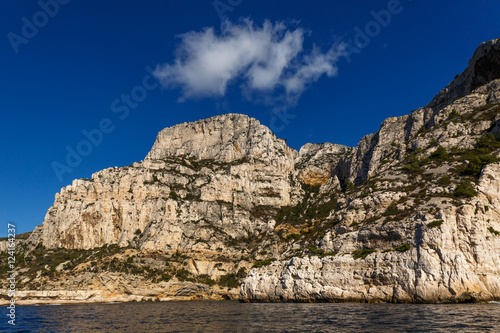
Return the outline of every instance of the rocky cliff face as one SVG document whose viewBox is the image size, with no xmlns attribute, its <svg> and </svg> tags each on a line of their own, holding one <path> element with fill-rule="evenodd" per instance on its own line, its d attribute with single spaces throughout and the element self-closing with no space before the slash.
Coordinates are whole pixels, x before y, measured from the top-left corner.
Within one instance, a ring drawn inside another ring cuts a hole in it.
<svg viewBox="0 0 500 333">
<path fill-rule="evenodd" d="M 432 198 L 408 218 L 399 218 L 394 221 L 385 220 L 365 223 L 357 230 L 345 233 L 331 232 L 320 241 L 319 248 L 338 255 L 302 256 L 274 263 L 269 266 L 251 270 L 243 284 L 240 293 L 241 300 L 270 301 L 284 300 L 304 302 L 315 301 L 398 302 L 454 302 L 487 301 L 500 298 L 500 236 L 496 230 L 500 230 L 500 164 L 496 163 L 485 167 L 479 180 L 479 193 L 476 198 L 454 205 L 439 197 Z"/>
<path fill-rule="evenodd" d="M 229 163 L 239 160 L 250 158 L 264 161 L 268 164 L 276 167 L 284 173 L 292 171 L 297 152 L 287 146 L 284 140 L 278 138 L 265 126 L 257 120 L 241 114 L 228 114 L 221 116 L 178 125 L 162 130 L 158 135 L 155 143 L 145 160 L 160 160 L 166 158 L 182 157 L 187 159 L 202 160 L 214 160 L 220 163 Z"/>
<path fill-rule="evenodd" d="M 30 235 L 26 252 L 39 254 L 40 247 L 48 252 L 41 261 L 53 262 L 35 273 L 27 263 L 25 269 L 28 277 L 25 282 L 31 288 L 49 290 L 80 290 L 79 295 L 93 294 L 102 287 L 112 300 L 126 298 L 131 295 L 140 300 L 143 295 L 136 290 L 150 290 L 149 297 L 181 299 L 200 298 L 218 299 L 238 297 L 233 285 L 242 279 L 255 259 L 279 256 L 284 247 L 274 229 L 275 223 L 271 217 L 280 207 L 291 205 L 295 191 L 290 181 L 295 178 L 294 165 L 298 153 L 256 120 L 240 114 L 228 114 L 190 123 L 177 125 L 160 132 L 152 149 L 144 161 L 120 168 L 109 168 L 93 174 L 91 179 L 78 179 L 56 194 L 54 205 L 48 210 L 43 224 Z M 133 256 L 115 256 L 104 251 L 108 245 L 116 245 L 123 249 L 133 249 L 141 252 Z M 89 255 L 88 263 L 75 258 L 67 262 L 62 257 L 73 257 L 65 251 L 62 255 L 59 249 L 71 249 L 76 253 L 83 251 Z M 143 256 L 158 258 L 150 263 L 143 264 Z M 132 283 L 143 287 L 132 291 L 125 285 Z M 102 279 L 116 281 L 111 284 L 99 283 Z M 54 274 L 66 282 L 52 281 Z M 116 296 L 116 290 L 121 290 L 123 296 Z M 81 279 L 69 277 L 76 273 Z M 142 274 L 150 275 L 148 279 L 143 279 Z"/>
<path fill-rule="evenodd" d="M 500 62 L 500 56 L 499 52 L 500 46 L 500 39 L 495 39 L 481 44 L 475 52 L 464 72 L 456 76 L 454 80 L 446 87 L 437 94 L 434 98 L 427 106 L 438 111 L 458 99 L 467 95 L 476 89 L 490 82 L 500 78 L 500 69 L 498 65 Z"/>
<path fill-rule="evenodd" d="M 439 92 L 429 104 L 422 108 L 413 111 L 410 115 L 388 118 L 381 125 L 380 129 L 377 133 L 368 135 L 363 138 L 354 150 L 354 158 L 347 158 L 345 162 L 349 170 L 338 175 L 359 185 L 376 173 L 382 165 L 381 162 L 390 156 L 394 150 L 390 145 L 394 142 L 406 142 L 415 138 L 422 128 L 428 129 L 436 125 L 438 120 L 443 120 L 443 109 L 462 98 L 470 94 L 475 90 L 487 84 L 500 78 L 500 38 L 481 44 L 475 52 L 464 72 L 457 76 L 449 85 Z M 498 92 L 489 94 L 486 100 L 480 100 L 484 103 L 498 103 L 499 96 Z M 474 107 L 474 103 L 481 102 L 469 100 L 480 96 L 473 94 L 468 101 L 463 101 L 462 107 Z"/>
<path fill-rule="evenodd" d="M 136 163 L 128 167 L 107 169 L 93 174 L 91 179 L 76 180 L 56 195 L 54 206 L 49 209 L 42 228 L 41 243 L 48 248 L 64 248 L 87 249 L 102 246 L 106 244 L 133 245 L 141 249 L 154 250 L 187 251 L 194 250 L 235 252 L 224 243 L 229 240 L 265 233 L 272 229 L 272 225 L 252 214 L 252 210 L 260 206 L 278 207 L 291 204 L 289 177 L 293 174 L 296 151 L 286 146 L 284 140 L 277 139 L 271 131 L 256 120 L 243 115 L 229 114 L 186 124 L 175 125 L 160 132 L 154 145 L 144 162 Z"/>
<path fill-rule="evenodd" d="M 93 174 L 91 179 L 76 180 L 58 193 L 42 225 L 31 234 L 25 245 L 28 254 L 19 268 L 26 274 L 22 284 L 28 289 L 41 288 L 54 291 L 77 290 L 88 299 L 97 299 L 96 292 L 106 293 L 112 299 L 134 295 L 133 299 L 151 299 L 233 298 L 237 296 L 235 287 L 242 283 L 239 296 L 242 301 L 342 301 L 435 302 L 500 299 L 500 41 L 495 40 L 481 44 L 469 63 L 469 67 L 433 99 L 430 104 L 405 116 L 390 118 L 383 122 L 378 132 L 365 136 L 355 148 L 332 144 L 305 144 L 298 153 L 256 120 L 240 114 L 229 114 L 174 126 L 161 131 L 145 160 L 126 167 L 106 169 Z"/>
<path fill-rule="evenodd" d="M 390 118 L 383 122 L 378 132 L 364 137 L 353 151 L 354 157 L 345 156 L 333 172 L 344 182 L 352 181 L 357 185 L 346 188 L 343 194 L 336 194 L 337 208 L 326 218 L 332 221 L 333 227 L 308 245 L 308 255 L 301 255 L 250 271 L 240 290 L 240 300 L 341 301 L 347 300 L 363 302 L 447 302 L 484 301 L 500 298 L 500 204 L 499 200 L 500 158 L 500 39 L 482 44 L 475 53 L 466 70 L 436 96 L 430 104 L 406 116 Z M 325 202 L 320 195 L 311 201 Z"/>
<path fill-rule="evenodd" d="M 343 158 L 350 155 L 354 149 L 352 148 L 341 145 L 328 143 L 314 144 L 309 143 L 301 147 L 298 157 L 295 162 L 295 167 L 297 170 L 297 174 L 300 180 L 309 185 L 314 186 L 322 185 L 328 182 L 333 177 L 337 183 L 339 178 L 334 173 L 335 169 Z"/>
</svg>

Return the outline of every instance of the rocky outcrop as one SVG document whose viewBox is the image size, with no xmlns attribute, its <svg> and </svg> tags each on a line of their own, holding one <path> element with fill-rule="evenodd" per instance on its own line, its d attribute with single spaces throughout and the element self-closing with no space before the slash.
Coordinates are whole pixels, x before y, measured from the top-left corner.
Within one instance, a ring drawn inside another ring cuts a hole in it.
<svg viewBox="0 0 500 333">
<path fill-rule="evenodd" d="M 298 153 L 256 120 L 240 114 L 228 114 L 168 128 L 160 132 L 152 149 L 144 161 L 126 167 L 106 169 L 93 174 L 91 179 L 77 179 L 56 194 L 54 204 L 48 211 L 42 226 L 36 228 L 28 239 L 26 252 L 37 251 L 41 247 L 50 253 L 50 263 L 70 254 L 59 254 L 59 248 L 100 254 L 106 246 L 115 245 L 139 250 L 144 255 L 160 251 L 165 261 L 174 263 L 167 267 L 160 261 L 148 267 L 140 260 L 129 257 L 92 260 L 90 255 L 87 265 L 75 267 L 75 259 L 55 267 L 46 265 L 23 283 L 30 287 L 43 285 L 44 290 L 56 292 L 66 290 L 98 290 L 113 295 L 104 299 L 128 299 L 130 295 L 140 296 L 140 290 L 147 290 L 147 294 L 158 298 L 183 299 L 212 299 L 233 298 L 238 295 L 232 286 L 247 272 L 252 260 L 279 255 L 283 247 L 274 229 L 275 223 L 271 215 L 281 207 L 291 205 L 294 194 L 290 180 L 295 177 L 294 164 Z M 137 274 L 149 274 L 139 291 L 123 290 L 123 286 L 136 284 Z M 115 270 L 126 273 L 106 284 L 92 283 L 112 274 Z M 111 270 L 97 279 L 96 269 Z M 61 284 L 57 279 L 49 279 L 53 274 L 69 282 Z M 157 275 L 164 276 L 169 282 L 157 282 Z M 191 292 L 181 292 L 172 286 L 179 286 Z M 217 282 L 221 285 L 220 289 L 212 285 Z"/>
<path fill-rule="evenodd" d="M 325 236 L 309 245 L 309 254 L 275 262 L 270 265 L 251 270 L 240 289 L 240 300 L 245 301 L 342 301 L 373 302 L 458 302 L 498 300 L 500 296 L 500 239 L 499 164 L 491 163 L 499 160 L 500 97 L 500 43 L 498 39 L 482 44 L 475 53 L 466 71 L 458 76 L 425 107 L 417 110 L 406 116 L 390 118 L 383 122 L 378 132 L 364 137 L 353 151 L 353 157 L 344 156 L 335 169 L 342 182 L 352 181 L 360 187 L 346 191 L 346 197 L 338 196 L 338 210 L 329 216 L 336 224 Z"/>
<path fill-rule="evenodd" d="M 461 74 L 457 75 L 453 81 L 437 94 L 427 107 L 439 110 L 458 99 L 467 95 L 476 89 L 492 81 L 500 78 L 500 38 L 489 41 L 483 43 L 479 46 L 470 60 L 467 68 Z"/>
<path fill-rule="evenodd" d="M 253 158 L 261 160 L 276 167 L 284 172 L 290 172 L 293 168 L 293 162 L 297 152 L 287 146 L 285 140 L 279 139 L 265 126 L 261 125 L 258 120 L 239 114 L 227 114 L 220 116 L 201 120 L 189 123 L 184 123 L 162 130 L 158 135 L 155 143 L 146 158 L 148 160 L 160 160 L 167 157 L 180 157 L 198 160 L 214 160 L 227 163 L 246 158 Z"/>
<path fill-rule="evenodd" d="M 404 116 L 387 118 L 376 133 L 365 136 L 354 148 L 329 143 L 304 145 L 298 153 L 256 120 L 240 114 L 229 114 L 177 125 L 161 131 L 145 160 L 126 167 L 106 169 L 93 174 L 91 179 L 77 179 L 58 193 L 42 224 L 20 245 L 26 254 L 18 269 L 26 276 L 19 282 L 26 292 L 23 297 L 45 299 L 61 297 L 68 300 L 101 301 L 234 298 L 237 294 L 235 287 L 242 283 L 239 296 L 242 301 L 281 301 L 441 302 L 486 301 L 500 298 L 500 115 L 500 41 L 494 40 L 481 45 L 469 63 L 469 67 L 424 107 Z M 80 291 L 65 296 L 64 290 Z M 40 293 L 36 288 L 46 290 L 49 294 Z"/>
<path fill-rule="evenodd" d="M 278 207 L 290 204 L 290 190 L 289 177 L 294 171 L 294 162 L 297 152 L 290 148 L 256 120 L 243 115 L 229 114 L 186 124 L 180 124 L 161 131 L 151 151 L 143 162 L 133 164 L 128 167 L 106 169 L 93 174 L 91 179 L 79 179 L 61 190 L 47 214 L 41 232 L 41 243 L 48 248 L 64 248 L 87 249 L 109 244 L 130 245 L 134 242 L 142 249 L 153 250 L 187 251 L 192 250 L 215 251 L 223 248 L 223 252 L 234 251 L 223 242 L 229 239 L 235 239 L 268 232 L 273 226 L 253 216 L 252 209 L 262 205 Z M 39 237 L 37 231 L 33 237 Z"/>
<path fill-rule="evenodd" d="M 347 156 L 352 152 L 353 148 L 341 145 L 328 143 L 316 144 L 309 143 L 300 148 L 298 157 L 295 162 L 295 167 L 297 171 L 299 179 L 305 183 L 312 186 L 316 186 L 324 184 L 328 182 L 331 177 L 336 176 L 335 171 L 341 159 Z"/>
<path fill-rule="evenodd" d="M 118 284 L 116 280 L 110 280 L 109 283 L 110 288 L 106 288 L 89 290 L 88 289 L 82 290 L 75 289 L 71 290 L 65 289 L 40 291 L 36 290 L 24 290 L 16 292 L 16 303 L 22 305 L 45 304 L 97 303 L 126 302 L 144 302 L 179 301 L 202 300 L 220 300 L 237 299 L 238 295 L 236 291 L 219 290 L 210 287 L 204 284 L 195 284 L 188 282 L 153 285 L 143 285 L 139 288 L 131 288 L 124 291 L 122 290 L 108 291 Z M 10 299 L 4 298 L 0 298 L 0 305 L 4 306 L 10 305 Z M 2 290 L 0 293 L 5 296 L 8 291 Z M 103 279 L 106 278 L 109 280 L 109 276 L 103 274 Z M 128 284 L 132 281 L 127 280 L 122 281 Z"/>
<path fill-rule="evenodd" d="M 492 164 L 483 170 L 479 183 L 480 193 L 477 198 L 458 208 L 441 202 L 436 206 L 440 211 L 437 217 L 429 214 L 423 214 L 408 222 L 398 221 L 398 227 L 367 227 L 332 241 L 326 240 L 324 248 L 342 253 L 336 256 L 316 257 L 300 257 L 274 263 L 266 267 L 251 270 L 240 290 L 240 299 L 244 301 L 296 301 L 301 302 L 320 301 L 389 302 L 454 302 L 487 301 L 500 299 L 500 237 L 488 230 L 500 230 L 500 164 Z M 355 258 L 350 252 L 360 248 L 361 243 L 364 247 L 387 249 L 368 254 L 365 258 Z M 429 224 L 437 218 L 442 222 L 436 228 Z M 393 246 L 402 242 L 408 246 L 394 250 Z"/>
<path fill-rule="evenodd" d="M 383 166 L 383 161 L 395 158 L 393 146 L 414 139 L 422 128 L 429 128 L 437 124 L 438 119 L 447 114 L 443 112 L 444 109 L 453 110 L 447 106 L 453 103 L 460 103 L 460 99 L 469 95 L 468 101 L 461 101 L 469 108 L 473 102 L 478 104 L 484 101 L 488 103 L 498 103 L 500 96 L 496 88 L 489 86 L 488 91 L 489 93 L 486 98 L 482 98 L 484 88 L 493 81 L 495 87 L 500 77 L 500 39 L 496 39 L 481 44 L 472 57 L 466 70 L 455 78 L 449 85 L 439 92 L 429 104 L 424 107 L 414 111 L 410 115 L 388 118 L 382 123 L 378 132 L 363 137 L 355 149 L 353 158 L 347 158 L 344 162 L 348 167 L 349 171 L 342 174 L 343 178 L 359 184 L 365 181 Z M 474 89 L 481 93 L 474 94 Z"/>
</svg>

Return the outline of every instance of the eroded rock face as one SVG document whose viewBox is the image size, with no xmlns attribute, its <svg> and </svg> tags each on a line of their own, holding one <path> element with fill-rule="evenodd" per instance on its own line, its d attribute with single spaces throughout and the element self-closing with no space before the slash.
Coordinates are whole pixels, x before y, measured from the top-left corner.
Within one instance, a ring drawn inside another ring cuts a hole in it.
<svg viewBox="0 0 500 333">
<path fill-rule="evenodd" d="M 290 204 L 290 190 L 289 177 L 294 173 L 294 162 L 297 152 L 290 148 L 256 120 L 243 115 L 229 114 L 186 124 L 181 124 L 161 131 L 153 148 L 144 162 L 136 163 L 128 167 L 106 169 L 93 174 L 91 179 L 76 180 L 56 194 L 55 203 L 48 211 L 41 231 L 43 246 L 84 249 L 98 247 L 108 244 L 131 245 L 134 241 L 141 249 L 154 250 L 196 250 L 213 251 L 220 249 L 231 250 L 223 243 L 229 240 L 267 232 L 273 228 L 268 222 L 252 217 L 252 209 L 259 206 L 279 207 Z"/>
<path fill-rule="evenodd" d="M 497 162 L 483 166 L 476 185 L 463 195 L 456 191 L 459 181 L 469 182 L 461 165 L 472 165 L 474 159 L 485 158 L 491 160 L 500 157 L 500 153 L 494 141 L 500 131 L 499 81 L 500 73 L 500 39 L 481 44 L 469 63 L 469 67 L 435 97 L 431 103 L 407 116 L 390 118 L 383 122 L 378 132 L 364 137 L 353 151 L 354 157 L 346 156 L 338 164 L 336 170 L 341 180 L 365 185 L 358 193 L 339 200 L 339 210 L 331 216 L 339 223 L 311 248 L 310 256 L 300 256 L 251 270 L 240 289 L 240 301 L 303 301 L 412 302 L 454 302 L 498 300 L 500 296 L 500 204 L 498 200 L 500 188 L 500 166 Z M 447 152 L 456 152 L 457 157 L 445 155 L 445 162 L 432 162 L 439 144 Z M 477 144 L 489 134 L 490 143 Z M 464 159 L 459 156 L 469 151 Z"/>
<path fill-rule="evenodd" d="M 430 103 L 424 107 L 414 111 L 409 115 L 388 118 L 382 123 L 378 132 L 366 136 L 362 139 L 354 150 L 354 157 L 346 159 L 343 163 L 348 166 L 349 172 L 343 172 L 340 178 L 352 181 L 358 184 L 363 182 L 376 173 L 386 160 L 395 158 L 392 145 L 401 145 L 405 142 L 415 138 L 421 129 L 436 125 L 438 120 L 452 111 L 451 103 L 455 104 L 455 108 L 460 104 L 470 107 L 474 103 L 479 104 L 483 101 L 490 103 L 498 103 L 500 94 L 496 88 L 500 74 L 500 39 L 494 39 L 480 45 L 469 62 L 469 66 L 446 87 L 438 93 Z M 467 96 L 467 100 L 461 101 L 460 99 Z M 444 108 L 450 112 L 443 112 Z"/>
<path fill-rule="evenodd" d="M 480 188 L 488 192 L 481 192 L 477 199 L 457 209 L 444 206 L 440 216 L 442 223 L 439 227 L 428 227 L 434 218 L 428 215 L 411 222 L 401 222 L 397 228 L 389 226 L 385 228 L 366 228 L 332 241 L 326 237 L 323 248 L 341 252 L 337 256 L 316 257 L 300 257 L 274 263 L 269 266 L 251 270 L 240 290 L 240 301 L 344 301 L 367 302 L 451 302 L 488 301 L 500 298 L 500 237 L 488 232 L 488 227 L 500 231 L 500 212 L 498 202 L 498 182 L 500 178 L 499 163 L 484 171 L 480 181 Z M 388 252 L 378 251 L 364 258 L 354 259 L 350 252 L 360 248 L 360 242 L 365 247 L 387 248 Z M 393 251 L 392 246 L 402 242 L 410 246 L 406 252 Z M 486 209 L 485 203 L 496 206 Z"/>
<path fill-rule="evenodd" d="M 169 273 L 174 274 L 183 267 L 195 277 L 202 275 L 214 280 L 249 269 L 255 261 L 257 267 L 250 271 L 240 290 L 240 299 L 244 301 L 290 301 L 446 302 L 500 299 L 500 172 L 498 139 L 500 127 L 499 39 L 480 45 L 466 70 L 438 94 L 430 104 L 405 116 L 388 118 L 376 133 L 365 136 L 355 148 L 327 143 L 304 145 L 298 153 L 256 120 L 240 114 L 228 114 L 162 129 L 145 160 L 126 167 L 106 169 L 93 174 L 91 179 L 76 180 L 58 193 L 42 224 L 33 232 L 27 242 L 33 247 L 40 243 L 49 248 L 91 249 L 114 243 L 144 253 L 160 252 L 176 258 L 177 266 Z M 49 291 L 79 288 L 84 282 L 91 291 L 74 296 L 93 299 L 96 289 L 123 296 L 125 291 L 112 288 L 133 282 L 161 299 L 186 291 L 190 298 L 205 297 L 219 299 L 235 292 L 178 280 L 162 284 L 145 282 L 132 275 L 112 275 L 111 290 L 99 285 L 100 279 L 82 263 L 78 272 L 86 281 L 71 277 L 66 284 L 45 281 Z M 144 295 L 136 289 L 131 294 Z"/>
<path fill-rule="evenodd" d="M 353 148 L 341 145 L 328 143 L 316 144 L 309 143 L 300 148 L 298 157 L 295 162 L 295 168 L 297 169 L 298 177 L 305 183 L 312 186 L 318 186 L 327 183 L 335 174 L 335 170 L 338 165 L 340 160 L 352 152 Z"/>
<path fill-rule="evenodd" d="M 279 139 L 265 126 L 261 125 L 259 121 L 242 114 L 227 114 L 189 123 L 183 123 L 163 130 L 158 134 L 155 144 L 145 159 L 150 160 L 158 160 L 167 157 L 177 157 L 192 158 L 196 160 L 203 160 L 208 159 L 226 163 L 248 157 L 263 160 L 272 165 L 276 166 L 285 172 L 293 169 L 293 159 L 298 153 L 286 145 L 285 140 Z"/>
<path fill-rule="evenodd" d="M 448 105 L 458 99 L 467 95 L 476 89 L 492 81 L 500 78 L 500 39 L 495 39 L 483 43 L 479 46 L 472 57 L 469 62 L 469 66 L 460 74 L 446 87 L 438 93 L 428 105 L 429 108 L 440 109 Z"/>
</svg>

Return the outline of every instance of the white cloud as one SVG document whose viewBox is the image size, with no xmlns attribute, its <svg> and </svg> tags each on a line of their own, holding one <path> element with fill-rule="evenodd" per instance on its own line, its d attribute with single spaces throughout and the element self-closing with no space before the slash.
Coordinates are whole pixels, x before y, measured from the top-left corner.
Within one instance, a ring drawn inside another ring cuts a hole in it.
<svg viewBox="0 0 500 333">
<path fill-rule="evenodd" d="M 304 30 L 298 27 L 291 31 L 284 23 L 272 23 L 266 20 L 261 27 L 256 27 L 251 20 L 246 19 L 239 24 L 224 22 L 222 31 L 219 35 L 211 28 L 207 28 L 200 32 L 189 32 L 180 36 L 182 42 L 176 51 L 174 63 L 156 66 L 155 74 L 165 88 L 181 88 L 182 92 L 181 100 L 191 98 L 224 96 L 229 85 L 241 83 L 244 95 L 251 99 L 256 95 L 264 95 L 267 102 L 278 101 L 289 105 L 296 102 L 309 83 L 316 81 L 325 73 L 329 78 L 337 74 L 336 62 L 343 51 L 342 44 L 336 44 L 325 54 L 315 47 L 306 55 L 303 49 Z"/>
</svg>

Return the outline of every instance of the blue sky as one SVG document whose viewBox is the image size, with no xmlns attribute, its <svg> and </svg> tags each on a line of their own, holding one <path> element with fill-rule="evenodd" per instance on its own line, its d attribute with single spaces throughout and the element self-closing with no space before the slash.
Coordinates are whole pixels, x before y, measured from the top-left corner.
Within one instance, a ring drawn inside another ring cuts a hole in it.
<svg viewBox="0 0 500 333">
<path fill-rule="evenodd" d="M 158 131 L 174 124 L 229 112 L 246 113 L 269 126 L 292 147 L 298 149 L 307 142 L 331 142 L 354 146 L 362 136 L 376 131 L 384 118 L 406 114 L 430 101 L 434 95 L 464 69 L 473 52 L 480 43 L 500 36 L 500 3 L 488 0 L 464 1 L 391 0 L 387 1 L 265 1 L 251 0 L 189 1 L 151 1 L 53 0 L 29 1 L 5 0 L 0 3 L 0 54 L 2 61 L 0 84 L 1 139 L 0 204 L 0 235 L 5 236 L 8 220 L 17 224 L 19 233 L 29 231 L 41 223 L 57 192 L 76 178 L 90 178 L 92 173 L 107 167 L 124 166 L 143 159 L 152 146 Z M 68 149 L 86 153 L 79 159 L 74 157 L 67 162 Z M 212 52 L 210 71 L 200 67 L 207 62 L 207 52 Z M 85 133 L 92 137 L 95 144 L 84 145 Z M 249 50 L 237 47 L 249 39 L 252 43 Z M 276 112 L 285 112 L 295 118 L 276 117 Z M 360 39 L 358 31 L 369 34 L 369 41 Z M 373 12 L 380 14 L 381 23 L 375 23 Z M 123 100 L 134 93 L 136 100 Z M 226 58 L 227 52 L 233 52 L 234 58 Z"/>
</svg>

